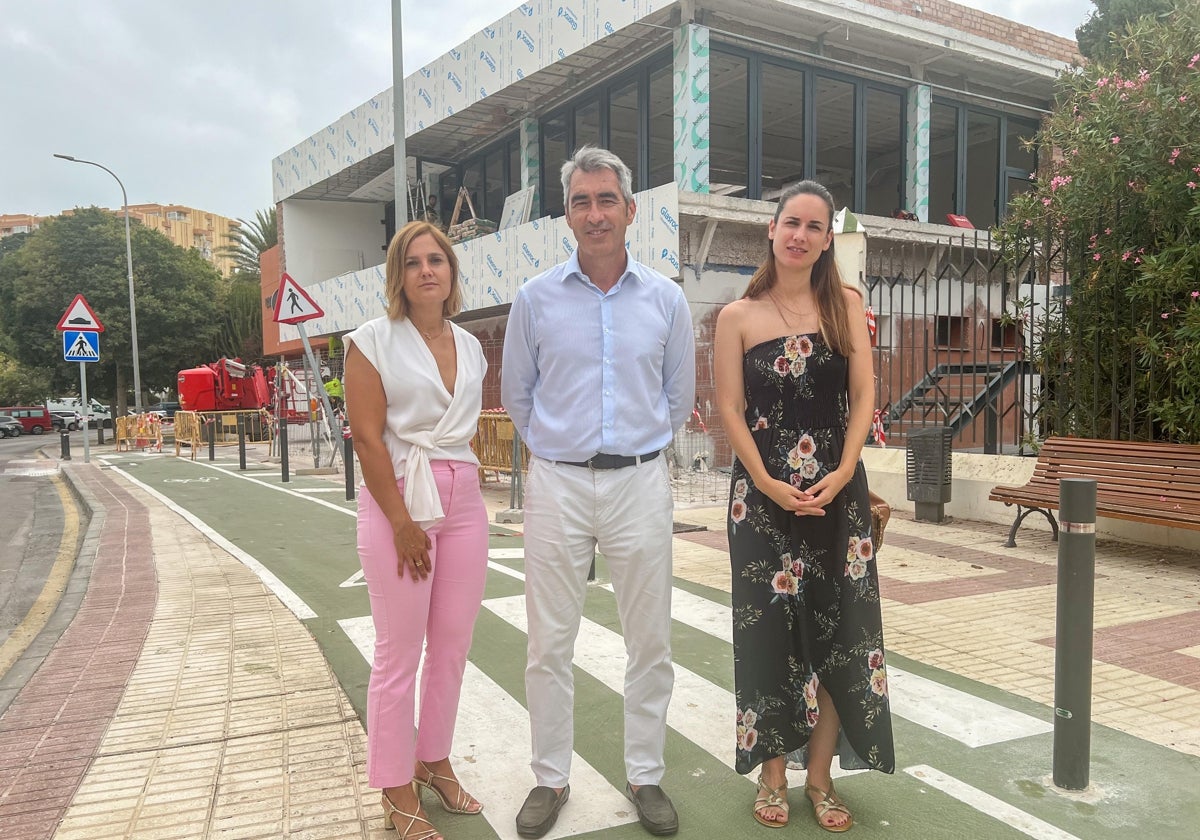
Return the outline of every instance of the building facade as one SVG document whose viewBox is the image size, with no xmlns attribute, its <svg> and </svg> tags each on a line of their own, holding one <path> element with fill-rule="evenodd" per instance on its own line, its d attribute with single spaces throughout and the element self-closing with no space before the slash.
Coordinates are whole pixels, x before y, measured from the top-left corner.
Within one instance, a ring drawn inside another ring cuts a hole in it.
<svg viewBox="0 0 1200 840">
<path fill-rule="evenodd" d="M 1027 188 L 1038 157 L 1028 142 L 1052 103 L 1055 78 L 1078 58 L 1074 42 L 943 0 L 692 0 L 580 0 L 535 2 L 520 7 L 404 80 L 409 218 L 431 209 L 446 223 L 463 187 L 480 217 L 503 223 L 499 231 L 457 245 L 467 310 L 458 320 L 481 337 L 497 372 L 507 306 L 524 280 L 569 255 L 574 242 L 564 222 L 559 167 L 575 147 L 592 142 L 616 151 L 632 168 L 639 210 L 628 240 L 633 256 L 681 282 L 692 308 L 698 344 L 698 418 L 710 419 L 712 387 L 708 348 L 718 309 L 739 295 L 764 253 L 766 224 L 783 187 L 806 177 L 822 182 L 857 219 L 866 242 L 844 271 L 866 289 L 879 323 L 877 365 L 884 365 L 922 330 L 964 370 L 983 351 L 1014 363 L 1024 350 L 1003 303 L 995 305 L 990 288 L 1001 281 L 956 265 L 954 236 L 991 253 L 985 230 L 1002 219 L 1009 198 Z M 387 89 L 273 160 L 272 171 L 283 245 L 281 267 L 310 290 L 327 314 L 306 326 L 310 335 L 338 335 L 383 312 L 383 254 L 394 227 L 393 91 Z M 880 383 L 879 405 L 906 406 L 934 367 L 927 359 Z M 921 315 L 906 311 L 905 289 L 917 296 L 912 278 L 949 275 L 958 289 L 921 287 Z M 504 218 L 510 195 L 532 194 L 530 220 Z M 484 407 L 498 404 L 498 388 L 487 388 Z M 279 338 L 294 338 L 294 329 L 284 326 Z M 965 394 L 979 383 L 958 383 Z"/>
<path fill-rule="evenodd" d="M 141 204 L 129 206 L 130 219 L 162 233 L 177 246 L 196 249 L 226 277 L 234 270 L 231 258 L 218 253 L 218 249 L 230 244 L 229 238 L 240 229 L 240 222 L 210 212 L 181 205 Z M 0 238 L 16 233 L 38 230 L 44 217 L 22 214 L 0 215 Z M 106 211 L 123 217 L 123 209 Z M 64 210 L 63 214 L 70 214 L 72 210 Z"/>
</svg>

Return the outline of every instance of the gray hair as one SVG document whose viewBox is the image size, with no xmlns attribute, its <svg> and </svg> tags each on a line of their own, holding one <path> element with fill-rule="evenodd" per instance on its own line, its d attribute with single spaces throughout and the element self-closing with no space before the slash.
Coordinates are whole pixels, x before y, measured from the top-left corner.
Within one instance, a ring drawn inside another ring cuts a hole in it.
<svg viewBox="0 0 1200 840">
<path fill-rule="evenodd" d="M 576 150 L 573 156 L 565 161 L 561 170 L 561 179 L 563 190 L 564 204 L 569 206 L 569 192 L 571 179 L 576 170 L 589 173 L 608 168 L 616 174 L 623 197 L 628 204 L 633 201 L 630 169 L 617 155 L 610 151 L 593 145 L 584 145 Z"/>
</svg>

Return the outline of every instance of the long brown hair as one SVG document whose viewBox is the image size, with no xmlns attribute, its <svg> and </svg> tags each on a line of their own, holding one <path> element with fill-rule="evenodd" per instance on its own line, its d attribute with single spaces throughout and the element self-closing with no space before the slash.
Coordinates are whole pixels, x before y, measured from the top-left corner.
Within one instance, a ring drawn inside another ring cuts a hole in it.
<svg viewBox="0 0 1200 840">
<path fill-rule="evenodd" d="M 405 319 L 408 313 L 408 301 L 403 291 L 404 265 L 410 245 L 417 237 L 428 234 L 432 236 L 438 246 L 445 254 L 451 270 L 451 291 L 443 306 L 443 317 L 451 318 L 462 310 L 462 296 L 459 275 L 459 263 L 451 242 L 437 226 L 425 221 L 411 221 L 396 232 L 387 250 L 385 294 L 388 307 L 388 317 L 392 319 Z"/>
<path fill-rule="evenodd" d="M 853 346 L 850 329 L 849 311 L 844 294 L 845 285 L 836 264 L 834 246 L 832 240 L 829 248 L 822 252 L 812 269 L 810 281 L 820 321 L 820 331 L 825 342 L 838 353 L 848 356 Z M 799 195 L 813 195 L 824 201 L 828 208 L 828 226 L 832 228 L 835 207 L 832 195 L 823 185 L 811 180 L 804 180 L 786 188 L 780 196 L 773 219 L 777 226 L 784 207 L 791 199 Z M 772 241 L 767 239 L 767 258 L 754 273 L 742 297 L 757 299 L 770 292 L 778 282 L 776 261 Z"/>
</svg>

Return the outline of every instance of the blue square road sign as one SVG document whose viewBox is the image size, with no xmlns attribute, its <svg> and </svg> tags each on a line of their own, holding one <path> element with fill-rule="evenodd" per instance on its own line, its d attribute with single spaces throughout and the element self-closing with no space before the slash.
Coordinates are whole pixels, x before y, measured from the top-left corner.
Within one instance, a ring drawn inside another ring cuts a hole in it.
<svg viewBox="0 0 1200 840">
<path fill-rule="evenodd" d="M 63 338 L 63 356 L 65 362 L 99 362 L 99 333 L 94 331 L 64 330 L 62 334 Z"/>
</svg>

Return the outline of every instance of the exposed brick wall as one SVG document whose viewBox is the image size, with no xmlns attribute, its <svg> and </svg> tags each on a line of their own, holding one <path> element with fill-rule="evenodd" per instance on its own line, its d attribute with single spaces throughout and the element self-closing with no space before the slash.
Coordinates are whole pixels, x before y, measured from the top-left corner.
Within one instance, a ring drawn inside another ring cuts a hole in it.
<svg viewBox="0 0 1200 840">
<path fill-rule="evenodd" d="M 966 33 L 1015 47 L 1048 58 L 1071 62 L 1079 58 L 1078 45 L 1074 40 L 1054 35 L 992 14 L 944 0 L 862 0 L 865 4 L 888 10 L 895 13 L 950 27 Z"/>
</svg>

